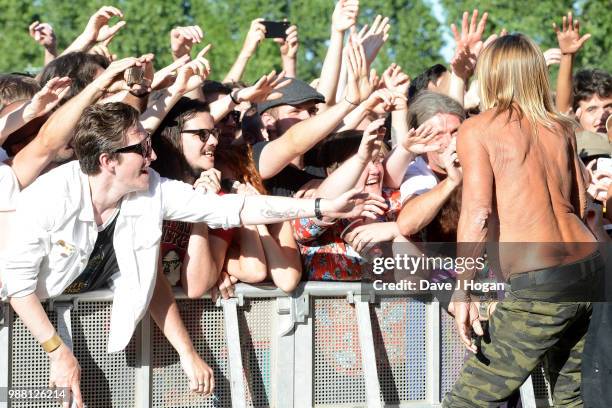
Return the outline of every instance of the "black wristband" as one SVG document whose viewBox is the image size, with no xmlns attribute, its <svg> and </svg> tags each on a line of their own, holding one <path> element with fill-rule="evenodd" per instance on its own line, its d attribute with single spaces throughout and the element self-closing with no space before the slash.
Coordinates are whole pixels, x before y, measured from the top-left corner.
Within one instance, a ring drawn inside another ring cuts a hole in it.
<svg viewBox="0 0 612 408">
<path fill-rule="evenodd" d="M 316 198 L 314 204 L 314 211 L 316 219 L 321 220 L 323 220 L 323 216 L 321 212 L 320 207 L 321 198 Z"/>
<path fill-rule="evenodd" d="M 234 104 L 239 105 L 240 103 L 236 98 L 234 95 L 234 91 L 232 91 L 232 93 L 231 91 L 229 95 L 231 99 L 231 100 Z M 238 92 L 240 91 L 236 91 L 236 93 Z"/>
</svg>

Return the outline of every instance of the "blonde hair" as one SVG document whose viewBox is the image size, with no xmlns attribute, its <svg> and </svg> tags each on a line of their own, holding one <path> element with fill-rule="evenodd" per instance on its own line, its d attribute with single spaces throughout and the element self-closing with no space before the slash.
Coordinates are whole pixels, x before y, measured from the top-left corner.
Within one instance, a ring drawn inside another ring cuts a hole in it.
<svg viewBox="0 0 612 408">
<path fill-rule="evenodd" d="M 537 136 L 537 124 L 553 129 L 558 125 L 565 131 L 572 131 L 576 124 L 572 119 L 563 115 L 556 110 L 550 92 L 550 85 L 547 67 L 542 52 L 536 44 L 526 36 L 521 34 L 513 34 L 500 37 L 484 49 L 479 58 L 476 69 L 479 82 L 481 105 L 481 112 L 495 107 L 496 111 L 495 116 L 508 111 L 511 115 L 515 113 L 521 118 L 525 115 L 529 121 L 534 132 Z"/>
</svg>

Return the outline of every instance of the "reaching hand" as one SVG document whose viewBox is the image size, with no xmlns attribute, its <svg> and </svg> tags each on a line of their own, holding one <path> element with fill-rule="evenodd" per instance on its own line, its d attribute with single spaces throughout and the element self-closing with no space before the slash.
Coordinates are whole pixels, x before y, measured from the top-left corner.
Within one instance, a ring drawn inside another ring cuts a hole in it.
<svg viewBox="0 0 612 408">
<path fill-rule="evenodd" d="M 396 237 L 401 236 L 397 222 L 376 222 L 374 223 L 360 225 L 354 228 L 347 234 L 343 238 L 355 251 L 359 252 L 371 243 L 388 242 L 393 241 Z"/>
<path fill-rule="evenodd" d="M 117 92 L 123 90 L 129 90 L 126 83 L 123 80 L 123 72 L 133 66 L 141 66 L 145 63 L 143 58 L 128 57 L 123 59 L 114 61 L 107 67 L 105 71 L 94 80 L 91 85 L 106 92 Z"/>
<path fill-rule="evenodd" d="M 201 43 L 204 36 L 202 29 L 199 26 L 195 25 L 194 26 L 178 27 L 171 30 L 170 35 L 172 56 L 175 61 L 183 56 L 190 54 L 193 45 Z"/>
<path fill-rule="evenodd" d="M 286 30 L 287 38 L 275 38 L 274 41 L 279 44 L 280 49 L 281 57 L 294 59 L 296 56 L 299 47 L 298 32 L 297 26 L 293 25 Z"/>
<path fill-rule="evenodd" d="M 377 156 L 381 146 L 385 131 L 384 125 L 385 119 L 381 118 L 370 123 L 363 132 L 362 138 L 358 150 L 357 155 L 362 162 L 366 163 L 372 160 Z"/>
<path fill-rule="evenodd" d="M 405 95 L 395 92 L 393 92 L 386 88 L 382 88 L 373 92 L 362 104 L 363 108 L 366 110 L 372 111 L 378 114 L 382 114 L 396 110 L 399 104 L 405 105 L 407 98 Z"/>
<path fill-rule="evenodd" d="M 284 71 L 281 71 L 277 76 L 275 70 L 266 75 L 262 76 L 262 78 L 253 85 L 249 87 L 241 89 L 235 94 L 236 99 L 241 102 L 245 101 L 253 103 L 259 103 L 270 99 L 274 99 L 281 96 L 280 94 L 276 95 L 272 94 L 274 90 L 282 87 L 287 84 L 288 80 L 285 77 Z"/>
<path fill-rule="evenodd" d="M 79 364 L 73 353 L 66 345 L 62 343 L 59 348 L 49 354 L 50 364 L 49 387 L 52 388 L 68 389 L 74 403 L 79 408 L 83 408 L 83 401 L 80 388 L 80 377 L 81 373 Z M 69 397 L 62 402 L 66 408 L 69 406 Z"/>
<path fill-rule="evenodd" d="M 359 12 L 359 0 L 339 0 L 335 7 L 332 17 L 332 30 L 338 32 L 342 33 L 356 24 L 357 19 Z"/>
<path fill-rule="evenodd" d="M 261 22 L 265 20 L 263 18 L 259 18 L 252 21 L 249 30 L 247 34 L 243 45 L 242 52 L 246 53 L 248 56 L 252 56 L 255 52 L 260 42 L 264 40 L 266 31 L 265 26 Z"/>
<path fill-rule="evenodd" d="M 34 21 L 29 27 L 29 34 L 37 43 L 41 45 L 46 49 L 53 52 L 56 50 L 56 38 L 55 34 L 51 25 L 47 23 L 41 23 L 38 21 Z"/>
<path fill-rule="evenodd" d="M 393 63 L 384 71 L 383 76 L 383 81 L 386 88 L 391 91 L 397 94 L 407 96 L 410 83 L 410 77 L 402 71 L 400 66 L 394 63 Z"/>
<path fill-rule="evenodd" d="M 331 200 L 322 199 L 321 204 L 321 211 L 324 216 L 332 218 L 347 218 L 364 217 L 376 220 L 378 215 L 383 215 L 388 207 L 383 197 L 370 193 L 366 193 L 362 192 L 358 189 L 352 189 Z"/>
<path fill-rule="evenodd" d="M 555 64 L 560 64 L 562 53 L 560 49 L 558 48 L 552 48 L 547 50 L 543 53 L 546 63 L 548 67 Z"/>
<path fill-rule="evenodd" d="M 82 35 L 84 39 L 86 39 L 89 44 L 93 44 L 108 40 L 114 36 L 126 23 L 125 21 L 120 21 L 112 27 L 108 25 L 111 18 L 116 17 L 123 18 L 124 16 L 122 12 L 117 8 L 110 6 L 103 6 L 96 13 L 91 16 L 85 29 Z"/>
<path fill-rule="evenodd" d="M 402 136 L 399 142 L 404 149 L 415 154 L 424 154 L 424 153 L 437 151 L 441 148 L 439 144 L 431 144 L 431 142 L 436 139 L 437 133 L 432 126 L 426 123 L 422 123 L 416 130 L 413 128 L 408 131 L 408 133 Z"/>
<path fill-rule="evenodd" d="M 174 83 L 171 87 L 171 93 L 176 94 L 185 94 L 199 87 L 209 75 L 211 69 L 208 60 L 204 57 L 211 47 L 210 44 L 199 52 L 195 59 L 187 64 L 178 69 L 177 77 Z"/>
<path fill-rule="evenodd" d="M 239 281 L 235 276 L 229 275 L 226 271 L 222 271 L 220 276 L 216 284 L 211 289 L 211 300 L 215 304 L 219 295 L 224 299 L 228 299 L 234 296 L 235 284 Z"/>
<path fill-rule="evenodd" d="M 583 45 L 591 36 L 591 34 L 586 34 L 581 37 L 579 31 L 580 29 L 579 20 L 573 21 L 573 17 L 571 12 L 568 12 L 568 15 L 563 17 L 561 31 L 553 21 L 553 28 L 556 32 L 557 38 L 562 54 L 574 54 L 578 52 Z"/>
<path fill-rule="evenodd" d="M 452 30 L 456 44 L 456 48 L 455 53 L 451 61 L 451 66 L 455 74 L 467 81 L 474 71 L 477 59 L 483 47 L 482 35 L 485 29 L 488 13 L 484 13 L 477 25 L 478 11 L 476 8 L 473 12 L 469 27 L 468 24 L 468 11 L 463 13 L 461 34 L 460 35 L 455 24 L 450 25 Z"/>
<path fill-rule="evenodd" d="M 111 62 L 117 59 L 117 55 L 110 52 L 108 46 L 113 37 L 110 38 L 97 44 L 87 51 L 88 54 L 95 54 L 103 56 Z"/>
<path fill-rule="evenodd" d="M 445 170 L 446 171 L 448 180 L 457 185 L 461 184 L 463 176 L 462 172 L 456 151 L 456 137 L 454 137 L 449 144 L 445 150 L 440 156 Z"/>
<path fill-rule="evenodd" d="M 31 101 L 25 109 L 24 116 L 32 119 L 46 114 L 53 110 L 67 93 L 70 89 L 71 79 L 68 77 L 61 77 L 63 78 L 54 77 L 46 83 L 44 87 L 34 95 Z"/>
<path fill-rule="evenodd" d="M 154 90 L 158 90 L 166 88 L 170 86 L 176 79 L 176 74 L 178 69 L 182 67 L 190 61 L 189 55 L 184 55 L 179 58 L 169 65 L 161 69 L 155 73 L 150 87 Z"/>
<path fill-rule="evenodd" d="M 467 300 L 463 301 L 454 301 L 449 304 L 449 311 L 452 307 L 454 313 L 455 321 L 460 339 L 467 349 L 473 353 L 477 353 L 478 350 L 475 344 L 472 344 L 470 333 L 472 329 L 479 336 L 483 336 L 484 332 L 480 323 L 478 308 L 476 304 Z"/>
<path fill-rule="evenodd" d="M 196 191 L 199 191 L 205 194 L 217 194 L 221 189 L 221 172 L 214 168 L 208 170 L 202 171 L 200 177 L 194 182 L 193 186 Z"/>
<path fill-rule="evenodd" d="M 348 76 L 345 99 L 355 106 L 368 98 L 369 96 L 378 85 L 378 77 L 375 70 L 368 71 L 367 60 L 366 62 L 364 47 L 351 37 L 344 49 L 344 56 L 347 67 Z"/>
<path fill-rule="evenodd" d="M 201 358 L 195 350 L 192 350 L 186 353 L 180 354 L 180 363 L 189 381 L 189 386 L 192 391 L 203 396 L 207 396 L 213 393 L 215 384 L 213 371 Z"/>
<path fill-rule="evenodd" d="M 359 44 L 363 45 L 368 68 L 373 61 L 381 48 L 388 39 L 389 35 L 390 26 L 388 17 L 382 17 L 381 15 L 377 15 L 372 23 L 371 27 L 368 31 L 368 25 L 366 24 L 357 35 L 357 40 Z"/>
</svg>

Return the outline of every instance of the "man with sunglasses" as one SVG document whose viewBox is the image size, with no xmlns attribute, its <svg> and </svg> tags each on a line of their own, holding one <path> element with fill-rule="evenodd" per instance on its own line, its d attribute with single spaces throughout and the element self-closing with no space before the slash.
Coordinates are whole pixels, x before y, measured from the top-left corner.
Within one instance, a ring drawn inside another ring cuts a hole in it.
<svg viewBox="0 0 612 408">
<path fill-rule="evenodd" d="M 2 266 L 2 295 L 8 297 L 13 308 L 50 357 L 50 385 L 71 389 L 77 407 L 84 407 L 80 391 L 80 367 L 72 352 L 60 339 L 39 301 L 68 292 L 76 293 L 99 288 L 109 282 L 114 293 L 108 345 L 108 352 L 120 351 L 128 344 L 138 322 L 148 310 L 178 354 L 193 391 L 203 395 L 210 395 L 214 388 L 213 372 L 198 355 L 181 320 L 178 309 L 166 280 L 157 271 L 161 227 L 163 219 L 193 222 L 203 222 L 214 228 L 229 228 L 241 225 L 273 223 L 300 217 L 357 217 L 365 211 L 382 213 L 385 206 L 381 197 L 351 191 L 334 200 L 320 199 L 311 200 L 264 196 L 206 195 L 196 192 L 188 184 L 163 178 L 148 166 L 156 159 L 149 135 L 142 128 L 137 110 L 120 102 L 91 106 L 84 111 L 75 130 L 74 147 L 78 160 L 63 165 L 42 176 L 20 195 L 17 204 L 13 243 Z"/>
</svg>

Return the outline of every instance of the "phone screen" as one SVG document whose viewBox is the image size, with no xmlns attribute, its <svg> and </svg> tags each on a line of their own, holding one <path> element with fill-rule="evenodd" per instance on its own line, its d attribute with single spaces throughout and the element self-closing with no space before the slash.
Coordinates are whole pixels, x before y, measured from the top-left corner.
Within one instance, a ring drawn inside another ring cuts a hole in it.
<svg viewBox="0 0 612 408">
<path fill-rule="evenodd" d="M 290 26 L 290 22 L 286 22 L 284 21 L 280 22 L 268 21 L 263 21 L 262 24 L 266 27 L 266 31 L 265 38 L 286 38 L 286 31 Z"/>
</svg>

